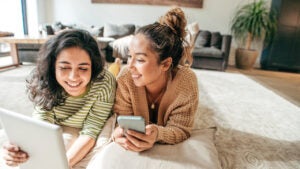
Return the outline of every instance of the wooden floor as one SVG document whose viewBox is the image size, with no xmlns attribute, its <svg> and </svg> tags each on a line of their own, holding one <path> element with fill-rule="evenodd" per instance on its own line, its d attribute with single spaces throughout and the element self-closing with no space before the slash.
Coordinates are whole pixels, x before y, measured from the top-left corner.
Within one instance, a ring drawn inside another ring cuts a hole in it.
<svg viewBox="0 0 300 169">
<path fill-rule="evenodd" d="M 229 67 L 226 71 L 226 72 L 230 72 L 241 73 L 249 77 L 264 86 L 273 91 L 279 95 L 285 98 L 296 105 L 300 107 L 300 73 L 281 72 L 277 71 L 269 71 L 258 69 L 246 70 L 238 69 L 234 67 Z"/>
</svg>

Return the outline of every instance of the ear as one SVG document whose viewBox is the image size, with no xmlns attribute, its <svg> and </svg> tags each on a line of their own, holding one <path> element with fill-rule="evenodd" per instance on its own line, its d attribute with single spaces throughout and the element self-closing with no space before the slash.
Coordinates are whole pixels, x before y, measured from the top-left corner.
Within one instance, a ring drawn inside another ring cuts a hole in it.
<svg viewBox="0 0 300 169">
<path fill-rule="evenodd" d="M 161 64 L 162 64 L 163 71 L 165 71 L 169 70 L 172 64 L 172 59 L 173 58 L 169 57 L 167 58 L 164 60 L 163 60 Z"/>
</svg>

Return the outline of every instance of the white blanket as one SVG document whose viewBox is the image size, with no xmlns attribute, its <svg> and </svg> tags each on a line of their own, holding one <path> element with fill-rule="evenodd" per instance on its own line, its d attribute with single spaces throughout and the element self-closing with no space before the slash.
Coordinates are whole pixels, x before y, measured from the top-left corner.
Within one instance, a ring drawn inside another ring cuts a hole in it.
<svg viewBox="0 0 300 169">
<path fill-rule="evenodd" d="M 120 58 L 124 60 L 127 60 L 128 50 L 129 44 L 133 36 L 134 35 L 129 35 L 118 39 L 113 42 L 113 56 L 116 58 Z"/>
</svg>

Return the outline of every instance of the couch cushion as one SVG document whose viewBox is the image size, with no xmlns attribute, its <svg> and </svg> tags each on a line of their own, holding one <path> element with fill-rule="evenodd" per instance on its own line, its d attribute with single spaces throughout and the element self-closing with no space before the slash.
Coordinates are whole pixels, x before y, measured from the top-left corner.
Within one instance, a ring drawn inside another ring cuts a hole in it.
<svg viewBox="0 0 300 169">
<path fill-rule="evenodd" d="M 219 58 L 223 58 L 223 52 L 220 50 L 214 47 L 204 47 L 202 48 L 194 48 L 194 50 L 192 52 L 193 57 L 201 56 L 202 57 L 206 57 Z"/>
<path fill-rule="evenodd" d="M 103 36 L 106 37 L 112 37 L 116 39 L 119 38 L 132 34 L 135 32 L 135 25 L 131 24 L 118 25 L 107 23 L 104 26 L 104 31 Z"/>
<path fill-rule="evenodd" d="M 197 37 L 195 42 L 195 46 L 196 48 L 199 47 L 209 47 L 210 45 L 211 33 L 208 31 L 200 31 Z"/>
<path fill-rule="evenodd" d="M 75 24 L 67 25 L 63 24 L 60 22 L 56 22 L 52 24 L 52 28 L 54 32 L 59 32 L 60 31 L 69 28 L 67 29 L 71 29 L 77 26 Z M 44 28 L 47 24 L 43 26 Z"/>
<path fill-rule="evenodd" d="M 219 49 L 221 49 L 222 41 L 222 35 L 218 32 L 212 32 L 211 35 L 211 40 L 210 45 L 211 47 L 215 47 Z"/>
<path fill-rule="evenodd" d="M 104 27 L 102 26 L 103 27 L 99 26 L 88 26 L 80 24 L 76 24 L 78 25 L 74 25 L 73 28 L 76 29 L 80 29 L 88 31 L 92 36 L 101 37 L 103 36 L 103 33 Z"/>
<path fill-rule="evenodd" d="M 86 29 L 92 36 L 102 37 L 103 35 L 104 27 L 91 26 L 90 28 Z"/>
</svg>

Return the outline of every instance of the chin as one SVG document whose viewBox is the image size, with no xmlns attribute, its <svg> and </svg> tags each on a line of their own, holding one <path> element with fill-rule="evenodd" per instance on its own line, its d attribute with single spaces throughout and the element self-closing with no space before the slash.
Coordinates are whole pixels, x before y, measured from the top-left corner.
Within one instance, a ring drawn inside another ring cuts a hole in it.
<svg viewBox="0 0 300 169">
<path fill-rule="evenodd" d="M 145 86 L 144 83 L 136 82 L 134 81 L 135 86 L 140 87 Z"/>
</svg>

